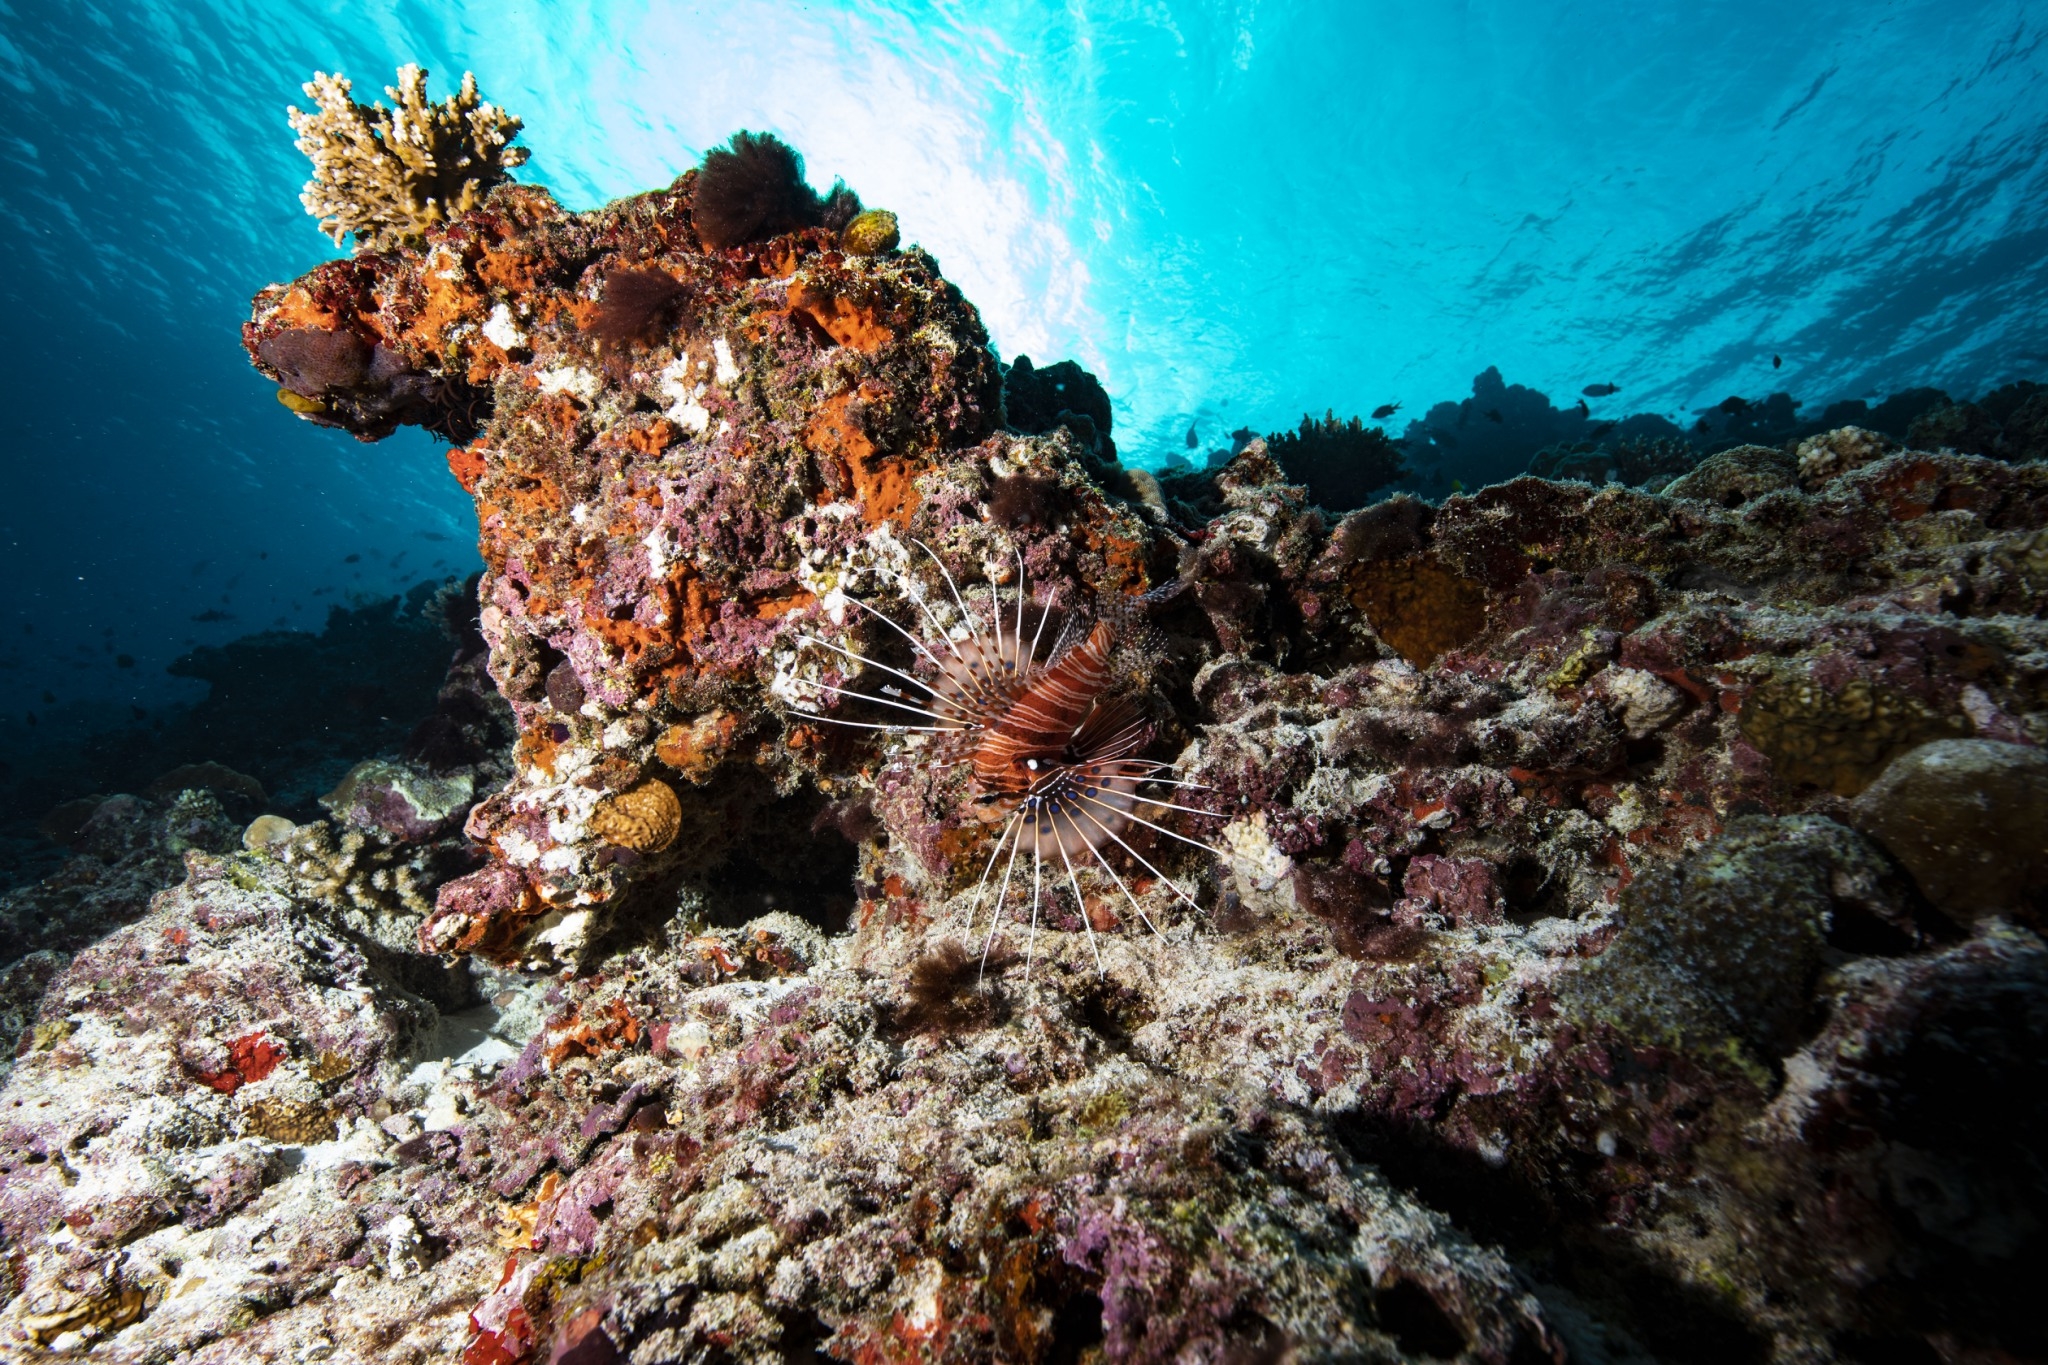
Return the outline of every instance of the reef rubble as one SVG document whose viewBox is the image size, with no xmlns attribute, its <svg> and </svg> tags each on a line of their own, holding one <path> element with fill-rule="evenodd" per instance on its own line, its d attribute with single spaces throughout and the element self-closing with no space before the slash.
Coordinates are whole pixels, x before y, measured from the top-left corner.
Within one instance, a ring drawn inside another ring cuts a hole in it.
<svg viewBox="0 0 2048 1365">
<path fill-rule="evenodd" d="M 2048 1353 L 2029 1295 L 2048 1223 L 2048 1183 L 2031 1140 L 2048 1114 L 2043 744 L 2048 732 L 2048 466 L 1911 448 L 1859 429 L 1714 454 L 1658 492 L 1525 477 L 1432 504 L 1398 496 L 1332 522 L 1253 440 L 1192 500 L 1119 463 L 1082 395 L 1053 420 L 1050 367 L 1021 367 L 1019 423 L 975 310 L 916 247 L 851 253 L 828 225 L 707 248 L 691 226 L 696 177 L 580 215 L 509 183 L 408 246 L 332 262 L 257 296 L 244 342 L 301 416 L 374 440 L 406 421 L 439 430 L 479 516 L 484 661 L 518 728 L 510 760 L 367 754 L 308 826 L 265 815 L 236 838 L 217 801 L 129 799 L 118 856 L 184 871 L 142 911 L 117 877 L 97 943 L 29 954 L 0 975 L 15 1059 L 0 1095 L 0 1341 L 24 1360 L 773 1361 L 1998 1361 Z M 1026 979 L 1023 924 L 971 938 L 993 835 L 965 773 L 903 735 L 846 727 L 859 654 L 917 669 L 892 620 L 937 644 L 976 603 L 1029 593 L 1045 616 L 1116 624 L 1115 674 L 1190 787 L 1131 841 L 1124 890 L 1093 871 L 1041 905 Z"/>
</svg>

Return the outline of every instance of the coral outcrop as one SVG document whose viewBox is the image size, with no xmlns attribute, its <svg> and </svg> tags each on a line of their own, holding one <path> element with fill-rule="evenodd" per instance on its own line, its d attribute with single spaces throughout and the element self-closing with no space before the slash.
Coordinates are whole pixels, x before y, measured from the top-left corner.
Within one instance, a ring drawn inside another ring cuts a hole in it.
<svg viewBox="0 0 2048 1365">
<path fill-rule="evenodd" d="M 526 149 L 509 145 L 522 129 L 522 122 L 480 98 L 474 73 L 465 72 L 457 94 L 436 105 L 426 97 L 427 71 L 412 63 L 398 68 L 398 85 L 384 90 L 394 107 L 360 105 L 352 99 L 349 79 L 320 71 L 302 89 L 315 105 L 314 111 L 287 110 L 299 149 L 313 162 L 313 175 L 301 195 L 302 203 L 338 245 L 351 234 L 359 250 L 384 251 L 422 242 L 428 229 L 477 206 L 492 187 L 507 179 L 507 171 L 528 159 Z"/>
<path fill-rule="evenodd" d="M 1257 439 L 1201 484 L 1138 480 L 1092 438 L 1079 372 L 999 368 L 972 309 L 920 249 L 860 256 L 823 221 L 716 247 L 694 225 L 695 171 L 667 189 L 572 215 L 535 187 L 504 185 L 414 247 L 332 263 L 259 295 L 244 341 L 272 374 L 280 336 L 307 352 L 380 347 L 395 360 L 310 385 L 326 419 L 363 437 L 446 412 L 384 400 L 396 384 L 470 394 L 473 431 L 448 457 L 479 510 L 483 657 L 457 661 L 438 719 L 407 753 L 364 754 L 300 823 L 195 819 L 179 882 L 74 957 L 34 952 L 0 975 L 0 1006 L 22 1045 L 0 1101 L 0 1341 L 25 1358 L 88 1346 L 108 1360 L 779 1361 L 1767 1361 L 2026 1360 L 2048 1350 L 2031 1298 L 2048 1197 L 2029 1139 L 2048 1118 L 2048 948 L 2041 943 L 2038 794 L 2048 718 L 2048 466 L 1915 448 L 1856 428 L 1713 455 L 1660 491 L 1521 478 L 1432 505 L 1402 496 L 1332 519 Z M 1029 980 L 1018 931 L 969 942 L 995 835 L 967 772 L 845 698 L 923 665 L 891 621 L 938 648 L 990 604 L 1065 628 L 1105 621 L 1119 645 L 1106 668 L 1187 784 L 1119 849 L 1124 881 L 1087 869 L 1041 896 Z M 480 742 L 454 701 L 484 661 L 517 722 L 508 767 L 429 761 Z M 136 799 L 103 818 L 159 842 L 162 812 Z"/>
<path fill-rule="evenodd" d="M 1358 416 L 1339 421 L 1331 411 L 1321 420 L 1305 414 L 1297 431 L 1276 434 L 1268 439 L 1268 449 L 1291 481 L 1305 485 L 1317 504 L 1340 513 L 1367 505 L 1372 494 L 1399 479 L 1407 469 L 1400 449 L 1379 426 L 1368 427 Z"/>
</svg>

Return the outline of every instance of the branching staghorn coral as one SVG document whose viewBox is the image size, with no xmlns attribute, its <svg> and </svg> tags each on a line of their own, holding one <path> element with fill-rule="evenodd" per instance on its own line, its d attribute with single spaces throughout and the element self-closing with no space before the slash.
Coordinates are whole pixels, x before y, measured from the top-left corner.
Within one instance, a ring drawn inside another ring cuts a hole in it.
<svg viewBox="0 0 2048 1365">
<path fill-rule="evenodd" d="M 507 145 L 520 133 L 523 121 L 480 99 L 474 75 L 465 71 L 459 93 L 438 105 L 426 101 L 426 71 L 414 63 L 399 67 L 397 87 L 385 87 L 394 108 L 355 103 L 348 78 L 319 71 L 302 89 L 318 105 L 316 112 L 286 111 L 299 148 L 313 161 L 314 175 L 301 193 L 301 202 L 339 246 L 345 233 L 354 233 L 358 249 L 385 250 L 422 239 L 428 227 L 476 207 L 492 187 L 508 178 L 506 169 L 526 161 L 528 150 Z"/>
</svg>

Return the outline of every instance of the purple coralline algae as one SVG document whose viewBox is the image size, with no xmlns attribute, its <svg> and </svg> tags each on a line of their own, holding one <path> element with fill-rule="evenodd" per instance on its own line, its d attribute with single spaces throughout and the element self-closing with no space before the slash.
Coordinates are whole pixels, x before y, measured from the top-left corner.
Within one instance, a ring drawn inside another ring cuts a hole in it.
<svg viewBox="0 0 2048 1365">
<path fill-rule="evenodd" d="M 714 249 L 693 228 L 694 171 L 669 188 L 572 215 L 535 187 L 506 184 L 414 245 L 333 262 L 258 295 L 244 341 L 303 417 L 375 440 L 406 421 L 441 432 L 478 512 L 487 666 L 519 729 L 507 766 L 363 755 L 312 824 L 232 822 L 205 795 L 108 798 L 78 815 L 74 866 L 18 896 L 69 896 L 76 940 L 22 943 L 0 986 L 14 1062 L 0 1095 L 0 1339 L 15 1359 L 531 1362 L 894 1361 L 2004 1361 L 2048 1353 L 2031 1299 L 2048 1213 L 2036 1142 L 2048 1089 L 2040 747 L 2048 735 L 2048 466 L 1899 446 L 1859 430 L 1716 454 L 1660 492 L 1523 478 L 1431 505 L 1403 496 L 1333 519 L 1254 440 L 1212 479 L 1202 511 L 1115 463 L 1104 419 L 1015 424 L 976 312 L 918 248 L 852 254 L 825 224 Z M 1087 869 L 1042 898 L 1028 983 L 1021 922 L 969 944 L 996 829 L 965 772 L 847 703 L 863 655 L 917 671 L 904 637 L 966 639 L 966 603 L 1022 604 L 1054 619 L 1116 626 L 1115 678 L 1187 785 L 1118 851 L 1124 886 Z"/>
</svg>

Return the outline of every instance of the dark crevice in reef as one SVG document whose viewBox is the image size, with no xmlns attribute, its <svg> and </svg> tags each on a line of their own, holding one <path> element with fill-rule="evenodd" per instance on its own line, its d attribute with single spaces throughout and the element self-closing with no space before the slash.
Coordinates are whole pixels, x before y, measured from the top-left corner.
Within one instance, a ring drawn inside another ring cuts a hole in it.
<svg viewBox="0 0 2048 1365">
<path fill-rule="evenodd" d="M 854 907 L 858 849 L 829 817 L 827 798 L 813 791 L 804 791 L 772 800 L 748 818 L 746 838 L 736 843 L 720 865 L 694 881 L 706 900 L 709 923 L 734 928 L 770 911 L 789 911 L 829 934 L 844 930 Z"/>
<path fill-rule="evenodd" d="M 880 830 L 860 803 L 835 802 L 808 786 L 781 797 L 758 774 L 729 773 L 684 794 L 684 828 L 677 841 L 694 845 L 686 861 L 664 875 L 635 885 L 620 903 L 615 924 L 594 949 L 601 956 L 659 943 L 680 907 L 687 923 L 706 928 L 734 930 L 770 912 L 785 911 L 827 934 L 845 931 L 858 899 L 859 845 Z M 622 862 L 635 857 L 629 850 L 613 851 Z"/>
<path fill-rule="evenodd" d="M 1403 1351 L 1416 1355 L 1444 1359 L 1456 1357 L 1469 1348 L 1470 1343 L 1466 1335 L 1423 1287 L 1408 1279 L 1398 1279 L 1376 1291 L 1373 1297 L 1374 1310 L 1381 1328 L 1389 1334 Z"/>
<path fill-rule="evenodd" d="M 1104 1338 L 1102 1319 L 1103 1303 L 1095 1293 L 1083 1291 L 1072 1294 L 1055 1310 L 1046 1357 L 1047 1365 L 1078 1365 L 1100 1346 Z"/>
<path fill-rule="evenodd" d="M 1441 1212 L 1478 1241 L 1501 1247 L 1533 1281 L 1541 1298 L 1548 1289 L 1563 1289 L 1572 1304 L 1594 1314 L 1607 1337 L 1628 1336 L 1671 1365 L 1760 1365 L 1769 1358 L 1769 1341 L 1709 1294 L 1681 1282 L 1599 1224 L 1599 1210 L 1586 1203 L 1560 1203 L 1559 1193 L 1583 1187 L 1596 1163 L 1582 1159 L 1577 1170 L 1539 1184 L 1444 1141 L 1428 1126 L 1354 1113 L 1333 1121 L 1348 1151 Z M 1453 1354 L 1418 1344 L 1421 1354 Z"/>
</svg>

